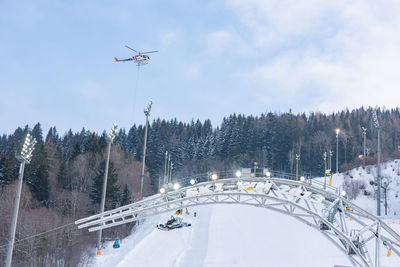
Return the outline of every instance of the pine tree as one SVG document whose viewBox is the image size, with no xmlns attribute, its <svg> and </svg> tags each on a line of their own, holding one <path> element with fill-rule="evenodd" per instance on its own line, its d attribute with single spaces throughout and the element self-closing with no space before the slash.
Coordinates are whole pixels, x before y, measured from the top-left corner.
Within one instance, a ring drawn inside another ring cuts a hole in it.
<svg viewBox="0 0 400 267">
<path fill-rule="evenodd" d="M 52 126 L 49 130 L 45 140 L 46 142 L 50 139 L 55 144 L 53 145 L 58 145 L 60 141 L 60 139 L 55 126 L 53 128 Z"/>
<path fill-rule="evenodd" d="M 128 204 L 131 203 L 131 193 L 128 188 L 127 184 L 125 184 L 123 191 L 121 195 L 120 202 L 120 206 L 123 206 Z"/>
<path fill-rule="evenodd" d="M 36 138 L 36 139 L 38 142 L 41 141 L 43 142 L 43 135 L 40 123 L 37 123 L 32 130 L 31 134 L 32 136 L 32 137 Z"/>
<path fill-rule="evenodd" d="M 75 142 L 75 144 L 72 151 L 70 159 L 71 161 L 75 159 L 77 156 L 81 154 L 81 147 L 78 141 L 76 144 Z"/>
<path fill-rule="evenodd" d="M 57 181 L 59 186 L 65 189 L 67 189 L 71 190 L 71 182 L 68 175 L 66 163 L 62 160 L 57 174 Z"/>
<path fill-rule="evenodd" d="M 18 178 L 19 167 L 19 163 L 15 156 L 16 152 L 16 151 L 14 146 L 9 152 L 10 153 L 5 153 L 2 155 L 0 155 L 2 159 L 2 176 L 3 174 L 2 180 L 2 184 L 6 185 L 11 183 Z"/>
<path fill-rule="evenodd" d="M 107 209 L 116 207 L 119 201 L 119 192 L 120 188 L 117 184 L 118 177 L 116 171 L 112 162 L 110 162 L 108 172 L 105 207 L 107 207 Z M 96 175 L 93 179 L 93 183 L 91 187 L 90 198 L 92 199 L 92 203 L 96 203 L 96 204 L 101 202 L 102 192 L 104 178 L 105 164 L 105 160 L 99 166 L 96 171 Z"/>
<path fill-rule="evenodd" d="M 5 156 L 0 153 L 0 189 L 5 183 Z"/>
</svg>

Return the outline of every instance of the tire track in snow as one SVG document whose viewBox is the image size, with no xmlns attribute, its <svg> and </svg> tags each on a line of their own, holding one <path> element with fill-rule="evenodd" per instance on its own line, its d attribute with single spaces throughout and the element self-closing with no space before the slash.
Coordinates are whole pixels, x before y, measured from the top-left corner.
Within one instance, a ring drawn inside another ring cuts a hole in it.
<svg viewBox="0 0 400 267">
<path fill-rule="evenodd" d="M 173 266 L 176 267 L 201 267 L 207 254 L 208 242 L 209 229 L 210 219 L 212 213 L 213 207 L 212 205 L 208 206 L 202 206 L 192 209 L 191 212 L 196 211 L 198 216 L 192 220 L 192 230 L 188 244 L 188 246 L 183 254 L 178 258 Z"/>
</svg>

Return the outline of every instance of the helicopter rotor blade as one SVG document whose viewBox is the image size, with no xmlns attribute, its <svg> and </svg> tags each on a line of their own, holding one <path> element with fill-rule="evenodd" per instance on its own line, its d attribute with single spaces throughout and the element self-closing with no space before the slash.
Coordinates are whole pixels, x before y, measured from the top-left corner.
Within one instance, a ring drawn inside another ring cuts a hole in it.
<svg viewBox="0 0 400 267">
<path fill-rule="evenodd" d="M 159 52 L 157 51 L 150 51 L 146 52 L 141 52 L 141 54 L 145 54 Z"/>
<path fill-rule="evenodd" d="M 126 45 L 125 46 L 125 47 L 139 54 L 141 53 L 132 48 Z"/>
</svg>

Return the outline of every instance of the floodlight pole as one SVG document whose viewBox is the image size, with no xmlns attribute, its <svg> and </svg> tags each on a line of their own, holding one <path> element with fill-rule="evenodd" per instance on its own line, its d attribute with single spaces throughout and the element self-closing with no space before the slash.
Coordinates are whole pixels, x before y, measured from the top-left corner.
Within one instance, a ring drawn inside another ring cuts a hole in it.
<svg viewBox="0 0 400 267">
<path fill-rule="evenodd" d="M 324 163 L 324 189 L 326 189 L 326 178 L 327 162 L 327 152 L 325 152 L 323 153 Z"/>
<path fill-rule="evenodd" d="M 16 198 L 15 198 L 13 214 L 10 232 L 9 239 L 9 243 L 8 252 L 6 260 L 6 267 L 10 267 L 11 265 L 13 249 L 14 244 L 15 240 L 15 236 L 17 221 L 18 214 L 21 194 L 23 181 L 23 176 L 25 165 L 25 161 L 20 162 L 19 174 L 19 178 L 18 185 L 16 193 Z"/>
<path fill-rule="evenodd" d="M 110 131 L 109 137 L 107 151 L 107 155 L 105 168 L 104 175 L 102 191 L 102 195 L 100 207 L 100 213 L 103 213 L 105 208 L 106 191 L 107 187 L 108 174 L 110 157 L 111 146 L 114 138 L 117 127 L 118 126 L 114 123 L 112 126 L 111 133 Z M 102 230 L 101 228 L 98 232 L 97 237 L 97 254 L 100 255 L 101 253 L 101 244 L 102 234 Z"/>
<path fill-rule="evenodd" d="M 144 113 L 146 117 L 145 133 L 144 140 L 143 154 L 142 165 L 141 180 L 140 195 L 140 199 L 144 198 L 143 197 L 143 188 L 144 174 L 145 168 L 146 150 L 147 141 L 148 123 L 148 118 L 150 115 L 152 104 L 152 100 L 150 100 L 147 108 L 144 112 Z"/>
<path fill-rule="evenodd" d="M 172 182 L 172 176 L 173 164 L 171 160 L 170 164 L 170 168 L 169 172 L 170 170 L 169 177 L 170 182 Z"/>
<path fill-rule="evenodd" d="M 298 180 L 298 169 L 299 165 L 300 155 L 298 154 L 296 154 L 296 180 Z"/>
<path fill-rule="evenodd" d="M 366 132 L 368 130 L 364 127 L 362 127 L 363 135 L 363 163 L 364 167 L 366 163 Z"/>
<path fill-rule="evenodd" d="M 380 205 L 381 197 L 381 168 L 380 164 L 381 160 L 381 146 L 380 141 L 381 129 L 382 129 L 380 125 L 376 128 L 378 128 L 378 136 L 377 161 L 378 166 L 377 167 L 377 191 L 377 215 L 380 216 L 381 214 L 381 203 Z"/>
<path fill-rule="evenodd" d="M 378 137 L 377 150 L 377 197 L 377 216 L 380 216 L 381 214 L 381 203 L 380 205 L 381 197 L 381 170 L 380 166 L 381 156 L 381 150 L 380 137 L 382 128 L 380 124 L 379 123 L 376 111 L 374 108 L 373 113 L 373 118 L 376 129 L 377 127 L 378 134 L 377 139 Z"/>
<path fill-rule="evenodd" d="M 21 194 L 23 182 L 23 178 L 25 165 L 27 163 L 29 164 L 36 140 L 31 137 L 28 132 L 20 156 L 17 156 L 17 158 L 20 162 L 19 174 L 18 179 L 18 183 L 14 205 L 13 214 L 10 230 L 9 237 L 9 242 L 7 255 L 5 263 L 5 267 L 11 267 L 13 251 L 15 240 L 15 235 L 17 223 Z"/>
<path fill-rule="evenodd" d="M 339 150 L 339 134 L 340 130 L 338 127 L 336 130 L 336 142 L 337 140 L 336 145 L 336 171 L 337 175 L 339 172 L 339 162 L 338 164 L 339 153 L 338 148 Z"/>
<path fill-rule="evenodd" d="M 170 181 L 169 180 L 170 166 L 170 155 L 171 155 L 169 152 L 168 157 L 167 166 L 166 177 L 167 183 L 166 181 L 167 185 Z"/>
<path fill-rule="evenodd" d="M 164 170 L 164 175 L 163 180 L 164 178 L 164 184 L 168 183 L 166 182 L 167 178 L 167 165 L 168 155 L 168 151 L 166 151 L 165 154 Z"/>
</svg>

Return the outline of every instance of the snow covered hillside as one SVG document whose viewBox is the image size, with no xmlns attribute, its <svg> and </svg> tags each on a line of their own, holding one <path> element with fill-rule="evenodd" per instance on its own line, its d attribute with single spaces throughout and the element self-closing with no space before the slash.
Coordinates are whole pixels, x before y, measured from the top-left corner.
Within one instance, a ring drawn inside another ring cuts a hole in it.
<svg viewBox="0 0 400 267">
<path fill-rule="evenodd" d="M 367 166 L 365 167 L 359 167 L 343 173 L 333 175 L 332 185 L 336 187 L 343 188 L 347 193 L 348 199 L 371 213 L 376 215 L 376 187 L 369 182 L 375 181 L 377 174 L 377 170 L 376 166 Z M 382 186 L 387 188 L 387 215 L 385 215 L 385 198 L 384 191 L 382 188 L 381 195 L 382 200 L 381 213 L 383 218 L 400 219 L 400 160 L 397 159 L 383 163 L 381 165 Z M 319 178 L 321 181 L 325 178 Z"/>
<path fill-rule="evenodd" d="M 121 242 L 121 249 L 112 249 L 112 241 L 104 251 L 102 256 L 96 258 L 95 266 L 109 267 L 114 266 L 122 267 L 135 266 L 157 267 L 164 266 L 186 267 L 191 266 L 216 266 L 220 267 L 231 266 L 264 266 L 267 262 L 271 266 L 325 266 L 332 266 L 336 264 L 348 265 L 347 258 L 319 233 L 289 217 L 263 209 L 245 206 L 222 205 L 196 207 L 197 217 L 183 215 L 185 221 L 193 222 L 191 227 L 168 231 L 162 231 L 155 228 L 156 223 L 166 221 L 170 215 L 166 215 L 146 221 L 140 228 L 148 233 L 144 239 L 135 238 L 136 233 Z"/>
<path fill-rule="evenodd" d="M 135 266 L 158 267 L 203 267 L 276 266 L 320 267 L 325 266 L 352 266 L 346 256 L 340 251 L 320 233 L 312 228 L 288 216 L 265 209 L 249 206 L 222 204 L 196 207 L 189 210 L 190 214 L 181 215 L 184 221 L 192 224 L 192 226 L 169 231 L 162 231 L 156 228 L 157 224 L 166 222 L 172 214 L 165 214 L 148 218 L 137 227 L 131 236 L 121 241 L 121 247 L 117 249 L 112 249 L 112 242 L 107 243 L 102 255 L 94 257 L 92 265 L 104 267 L 116 266 L 120 267 Z M 374 167 L 369 166 L 365 168 L 358 168 L 333 177 L 333 186 L 344 187 L 350 199 L 363 208 L 374 214 L 376 213 L 376 206 L 374 198 L 374 187 L 370 184 L 377 172 Z M 393 161 L 382 164 L 382 174 L 388 185 L 388 214 L 385 218 L 390 227 L 400 233 L 400 202 L 398 197 L 400 192 L 398 169 L 399 161 Z M 400 267 L 400 260 L 396 255 L 382 257 L 380 266 Z M 373 248 L 368 248 L 373 255 Z M 196 210 L 197 216 L 192 215 Z M 384 213 L 384 205 L 381 212 Z"/>
<path fill-rule="evenodd" d="M 147 220 L 132 235 L 121 242 L 121 249 L 112 249 L 112 242 L 108 243 L 101 256 L 96 256 L 93 266 L 110 267 L 114 266 L 121 267 L 139 266 L 154 267 L 166 266 L 171 267 L 205 267 L 274 266 L 284 266 L 315 267 L 341 265 L 351 266 L 347 258 L 320 233 L 290 217 L 264 209 L 254 207 L 230 205 L 200 206 L 192 210 L 197 212 L 197 217 L 183 215 L 184 220 L 192 223 L 192 227 L 183 228 L 169 231 L 161 231 L 155 227 L 157 223 L 164 222 L 169 218 L 170 214 L 154 217 Z M 394 256 L 382 258 L 382 266 L 400 266 L 398 259 Z M 398 231 L 400 231 L 400 225 L 394 225 Z"/>
</svg>

